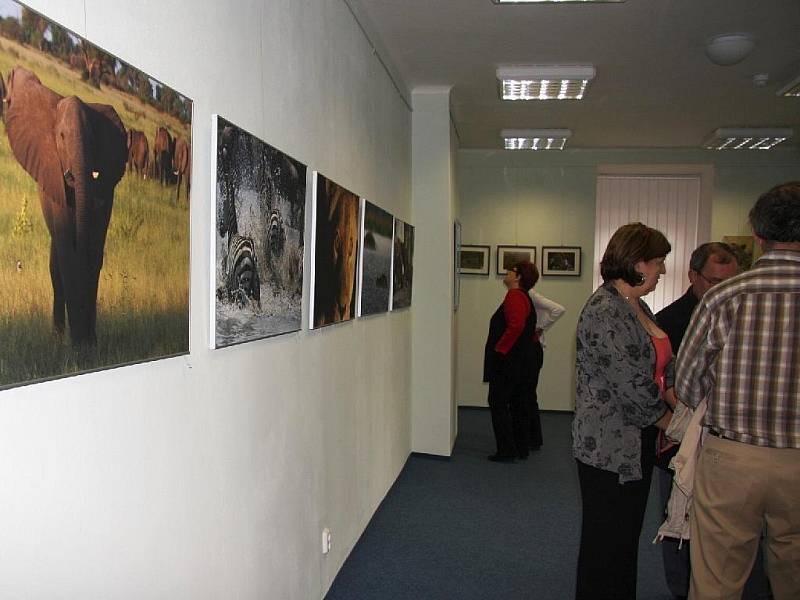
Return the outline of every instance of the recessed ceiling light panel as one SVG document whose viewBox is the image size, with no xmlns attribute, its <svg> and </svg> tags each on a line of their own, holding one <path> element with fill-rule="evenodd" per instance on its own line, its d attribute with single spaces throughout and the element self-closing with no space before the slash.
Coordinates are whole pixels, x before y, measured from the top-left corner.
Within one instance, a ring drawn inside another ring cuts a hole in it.
<svg viewBox="0 0 800 600">
<path fill-rule="evenodd" d="M 524 66 L 499 67 L 496 72 L 500 95 L 503 100 L 579 100 L 583 98 L 589 84 L 596 74 L 593 66 L 530 65 Z"/>
<path fill-rule="evenodd" d="M 568 139 L 572 133 L 569 129 L 505 129 L 501 131 L 501 136 L 504 141 L 504 148 L 508 150 L 563 150 Z"/>
<path fill-rule="evenodd" d="M 786 85 L 781 88 L 777 93 L 778 96 L 789 97 L 800 97 L 800 75 L 791 81 Z"/>
<path fill-rule="evenodd" d="M 493 3 L 498 4 L 515 4 L 538 3 L 566 3 L 568 2 L 573 3 L 578 2 L 601 3 L 620 3 L 628 1 L 626 0 L 492 0 Z"/>
<path fill-rule="evenodd" d="M 789 128 L 720 128 L 713 132 L 701 145 L 706 149 L 715 150 L 768 150 L 793 137 L 793 129 Z"/>
</svg>

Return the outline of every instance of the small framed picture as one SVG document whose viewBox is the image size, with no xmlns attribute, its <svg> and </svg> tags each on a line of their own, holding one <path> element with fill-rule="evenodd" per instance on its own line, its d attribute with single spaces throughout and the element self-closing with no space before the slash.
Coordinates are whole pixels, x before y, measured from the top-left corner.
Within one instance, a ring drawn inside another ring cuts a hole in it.
<svg viewBox="0 0 800 600">
<path fill-rule="evenodd" d="M 536 246 L 505 246 L 497 245 L 497 275 L 503 275 L 517 263 L 523 261 L 528 261 L 535 264 L 536 258 Z"/>
<path fill-rule="evenodd" d="M 459 253 L 459 274 L 489 275 L 490 253 L 490 246 L 474 245 L 461 245 Z"/>
<path fill-rule="evenodd" d="M 745 271 L 750 269 L 754 261 L 760 257 L 762 253 L 760 246 L 754 243 L 754 236 L 723 236 L 722 241 L 730 246 L 736 256 L 741 270 Z"/>
<path fill-rule="evenodd" d="M 542 246 L 542 254 L 541 275 L 570 276 L 580 276 L 581 272 L 581 247 L 546 247 Z"/>
</svg>

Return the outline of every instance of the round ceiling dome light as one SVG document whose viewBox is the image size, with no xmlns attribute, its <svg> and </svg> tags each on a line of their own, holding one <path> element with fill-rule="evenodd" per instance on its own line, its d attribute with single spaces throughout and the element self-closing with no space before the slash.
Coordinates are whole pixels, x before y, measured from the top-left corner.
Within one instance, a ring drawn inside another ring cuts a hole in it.
<svg viewBox="0 0 800 600">
<path fill-rule="evenodd" d="M 714 63 L 721 66 L 728 66 L 736 64 L 742 61 L 751 53 L 755 46 L 755 42 L 752 35 L 748 34 L 736 33 L 738 34 L 725 34 L 717 35 L 709 39 L 706 45 L 706 53 L 709 59 Z"/>
</svg>

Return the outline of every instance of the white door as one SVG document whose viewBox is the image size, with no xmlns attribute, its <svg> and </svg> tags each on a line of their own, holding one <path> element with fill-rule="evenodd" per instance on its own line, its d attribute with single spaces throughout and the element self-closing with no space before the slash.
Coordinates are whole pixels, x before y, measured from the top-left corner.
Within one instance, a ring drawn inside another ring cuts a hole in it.
<svg viewBox="0 0 800 600">
<path fill-rule="evenodd" d="M 673 247 L 665 263 L 667 273 L 662 277 L 656 289 L 644 298 L 655 313 L 681 296 L 687 290 L 689 283 L 687 274 L 691 252 L 697 247 L 699 235 L 701 179 L 699 175 L 630 175 L 599 175 L 597 181 L 594 276 L 595 288 L 602 283 L 599 265 L 610 237 L 622 225 L 637 221 L 661 231 Z"/>
</svg>

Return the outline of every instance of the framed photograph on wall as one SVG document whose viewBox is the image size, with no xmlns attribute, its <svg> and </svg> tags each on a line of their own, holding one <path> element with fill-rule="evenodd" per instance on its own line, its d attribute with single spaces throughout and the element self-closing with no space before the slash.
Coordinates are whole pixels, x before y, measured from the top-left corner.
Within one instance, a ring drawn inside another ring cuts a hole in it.
<svg viewBox="0 0 800 600">
<path fill-rule="evenodd" d="M 213 194 L 215 210 L 211 249 L 211 348 L 219 348 L 300 330 L 303 293 L 303 269 L 307 166 L 218 115 L 212 115 L 212 143 L 216 149 L 212 156 L 212 171 L 215 175 Z"/>
<path fill-rule="evenodd" d="M 454 222 L 454 248 L 453 259 L 454 263 L 453 280 L 453 310 L 457 311 L 460 301 L 460 263 L 461 235 L 462 229 L 460 221 L 456 220 Z"/>
<path fill-rule="evenodd" d="M 546 247 L 542 246 L 542 254 L 541 275 L 570 276 L 580 276 L 581 272 L 581 247 Z"/>
<path fill-rule="evenodd" d="M 17 1 L 0 2 L 0 64 L 4 94 L 2 150 L 0 154 L 0 332 L 0 389 L 189 353 L 190 257 L 190 182 L 192 131 L 192 99 Z"/>
<path fill-rule="evenodd" d="M 394 218 L 390 213 L 362 198 L 361 203 L 360 249 L 357 314 L 360 317 L 389 311 L 391 286 L 391 272 Z"/>
<path fill-rule="evenodd" d="M 535 264 L 536 258 L 536 246 L 509 246 L 497 245 L 497 258 L 496 275 L 503 275 L 517 263 L 521 261 L 529 261 Z"/>
<path fill-rule="evenodd" d="M 459 253 L 459 274 L 481 275 L 485 276 L 489 276 L 490 250 L 490 246 L 474 245 L 461 245 Z"/>
<path fill-rule="evenodd" d="M 758 259 L 762 253 L 760 246 L 754 242 L 753 236 L 726 236 L 722 237 L 722 241 L 730 246 L 736 255 L 741 270 L 745 271 L 750 269 L 754 261 Z"/>
</svg>

